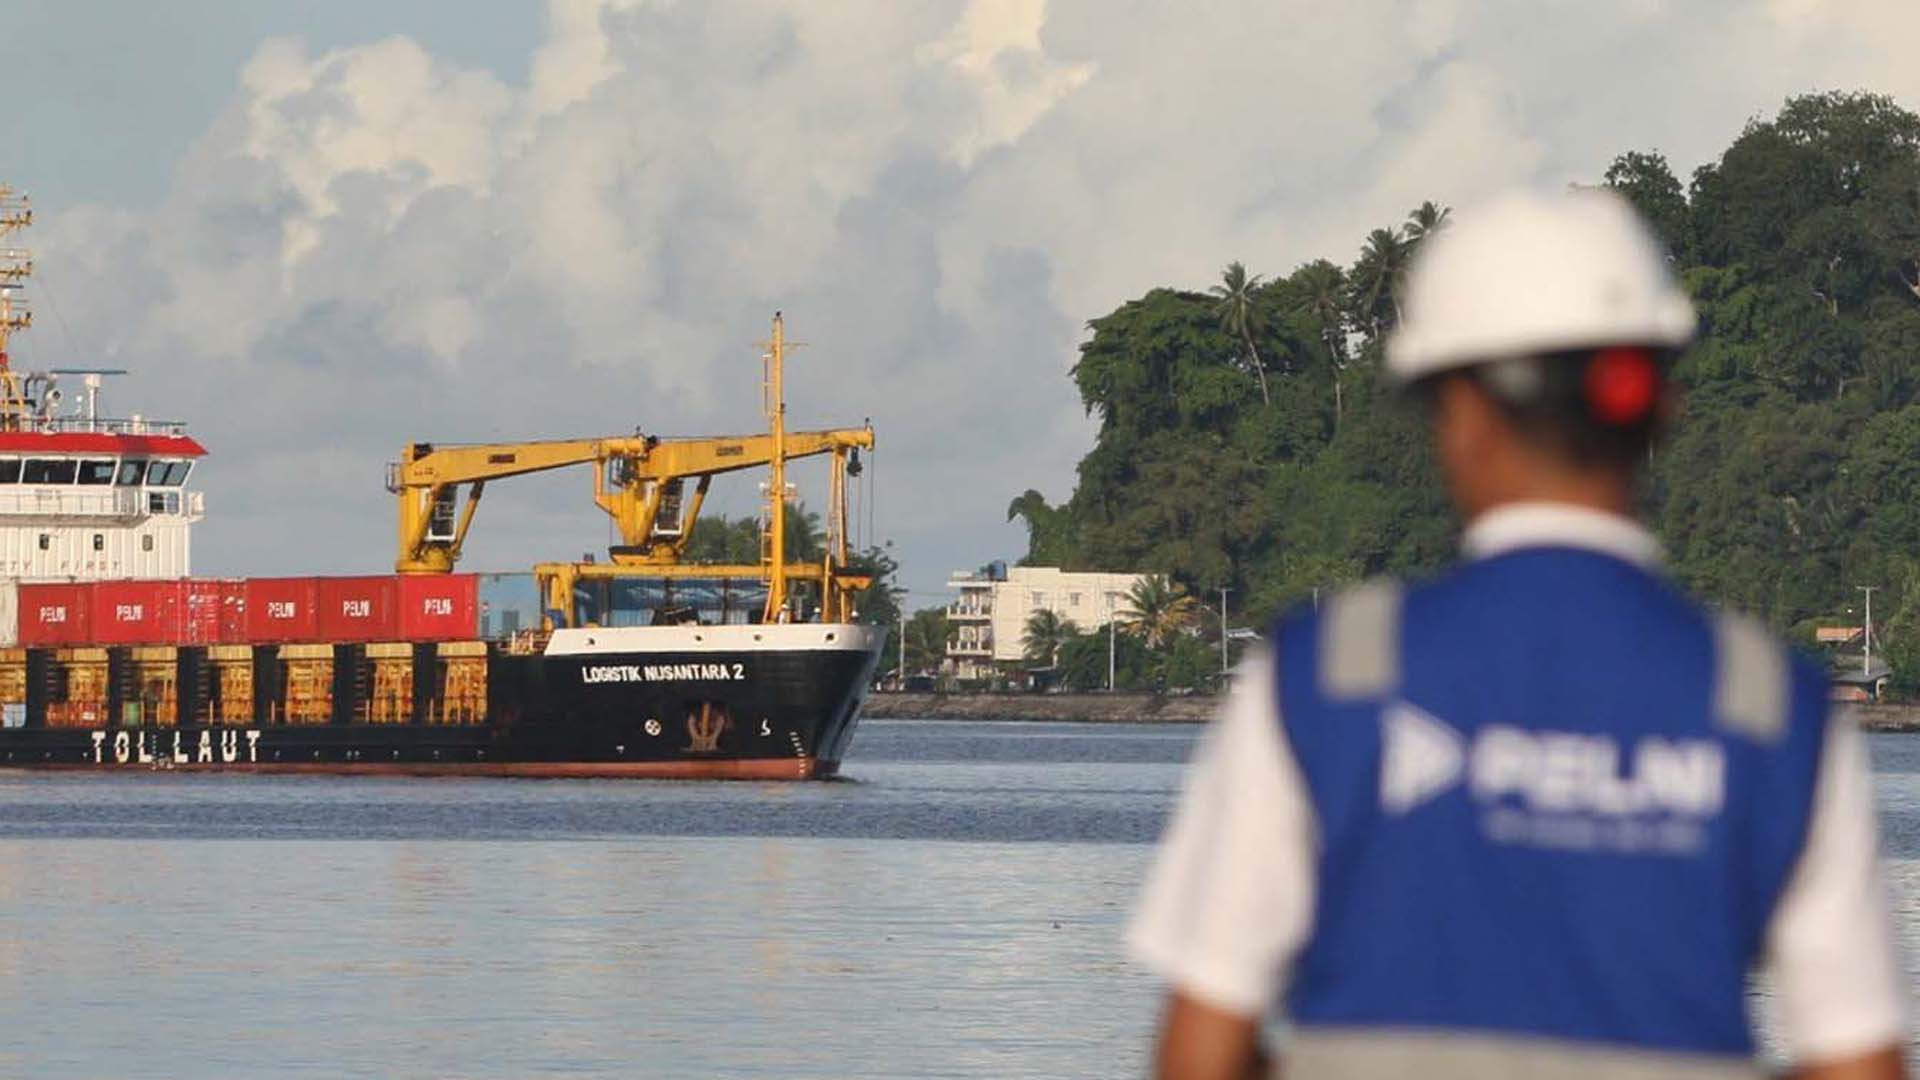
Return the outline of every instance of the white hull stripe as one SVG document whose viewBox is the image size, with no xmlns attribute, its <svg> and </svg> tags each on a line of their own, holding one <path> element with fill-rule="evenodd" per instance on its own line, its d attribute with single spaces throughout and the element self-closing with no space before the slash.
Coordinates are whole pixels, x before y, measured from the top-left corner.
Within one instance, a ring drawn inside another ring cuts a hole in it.
<svg viewBox="0 0 1920 1080">
<path fill-rule="evenodd" d="M 879 648 L 885 628 L 848 624 L 759 624 L 753 625 L 628 627 L 563 629 L 555 631 L 544 653 L 548 656 L 623 654 L 685 654 L 819 651 L 869 651 Z"/>
</svg>

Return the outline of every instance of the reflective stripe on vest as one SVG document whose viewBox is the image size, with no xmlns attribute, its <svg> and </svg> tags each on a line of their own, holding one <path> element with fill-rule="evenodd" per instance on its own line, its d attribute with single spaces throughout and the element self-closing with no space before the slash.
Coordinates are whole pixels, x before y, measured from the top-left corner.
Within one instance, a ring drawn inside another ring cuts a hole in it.
<svg viewBox="0 0 1920 1080">
<path fill-rule="evenodd" d="M 1790 686 L 1789 664 L 1783 649 L 1760 623 L 1744 615 L 1722 612 L 1715 619 L 1716 673 L 1714 704 L 1717 721 L 1731 731 L 1763 743 L 1777 743 L 1787 727 Z"/>
<path fill-rule="evenodd" d="M 1291 1080 L 1374 1080 L 1378 1078 L 1417 1077 L 1424 1080 L 1760 1080 L 1766 1074 L 1746 1062 L 1708 1056 L 1606 1048 L 1548 1040 L 1371 1029 L 1360 1031 L 1297 1030 L 1281 1049 L 1280 1074 Z"/>
<path fill-rule="evenodd" d="M 1334 701 L 1379 698 L 1391 692 L 1400 682 L 1399 630 L 1402 589 L 1396 582 L 1383 580 L 1368 582 L 1340 592 L 1330 600 L 1321 625 L 1321 693 Z"/>
</svg>

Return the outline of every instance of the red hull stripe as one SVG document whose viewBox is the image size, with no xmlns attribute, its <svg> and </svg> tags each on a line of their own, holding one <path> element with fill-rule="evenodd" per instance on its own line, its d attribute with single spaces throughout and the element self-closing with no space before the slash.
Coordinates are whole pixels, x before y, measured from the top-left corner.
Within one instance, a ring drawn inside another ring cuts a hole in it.
<svg viewBox="0 0 1920 1080">
<path fill-rule="evenodd" d="M 90 432 L 0 432 L 0 453 L 38 453 L 61 454 L 88 453 L 137 454 L 197 457 L 206 455 L 205 448 L 190 436 L 146 435 L 128 435 Z"/>
<path fill-rule="evenodd" d="M 90 773 L 104 776 L 159 772 L 216 772 L 384 776 L 455 777 L 680 779 L 689 780 L 803 780 L 824 778 L 836 774 L 838 763 L 824 764 L 811 757 L 735 760 L 689 760 L 646 762 L 317 762 L 197 763 L 165 765 L 156 770 L 137 766 L 57 763 L 0 765 L 0 774 L 47 771 Z"/>
</svg>

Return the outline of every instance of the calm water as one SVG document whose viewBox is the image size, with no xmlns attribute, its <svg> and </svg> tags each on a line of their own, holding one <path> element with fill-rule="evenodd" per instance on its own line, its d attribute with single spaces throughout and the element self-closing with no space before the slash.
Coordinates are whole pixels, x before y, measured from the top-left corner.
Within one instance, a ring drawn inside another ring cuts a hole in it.
<svg viewBox="0 0 1920 1080">
<path fill-rule="evenodd" d="M 866 723 L 847 767 L 851 781 L 812 786 L 148 776 L 0 777 L 0 1076 L 673 1076 L 1083 1076 L 1139 1073 L 1157 987 L 1120 958 L 1117 937 L 1195 735 L 1193 728 Z M 1874 747 L 1892 866 L 1909 947 L 1920 946 L 1920 738 L 1881 738 Z"/>
</svg>

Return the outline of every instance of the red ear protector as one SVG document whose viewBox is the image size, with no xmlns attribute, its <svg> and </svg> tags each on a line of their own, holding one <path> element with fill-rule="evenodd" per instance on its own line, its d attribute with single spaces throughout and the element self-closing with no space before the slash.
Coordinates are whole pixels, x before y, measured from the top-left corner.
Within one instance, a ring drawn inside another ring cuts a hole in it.
<svg viewBox="0 0 1920 1080">
<path fill-rule="evenodd" d="M 1654 409 L 1659 396 L 1661 377 L 1652 351 L 1646 348 L 1616 347 L 1599 350 L 1589 362 L 1585 373 L 1584 388 L 1587 405 L 1594 417 L 1607 424 L 1625 426 L 1645 421 Z"/>
</svg>

